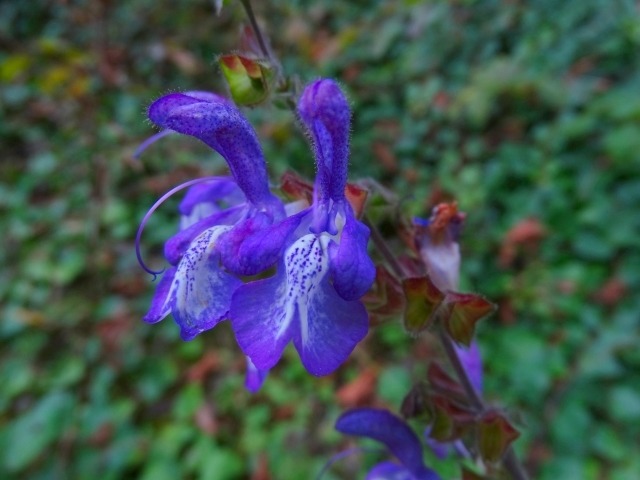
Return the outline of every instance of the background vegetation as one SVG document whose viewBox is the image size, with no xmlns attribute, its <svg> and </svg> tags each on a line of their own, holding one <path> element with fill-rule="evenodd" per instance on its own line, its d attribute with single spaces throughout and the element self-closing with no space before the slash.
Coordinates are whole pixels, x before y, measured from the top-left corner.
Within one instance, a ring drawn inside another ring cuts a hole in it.
<svg viewBox="0 0 640 480">
<path fill-rule="evenodd" d="M 171 319 L 153 327 L 140 322 L 155 287 L 134 261 L 133 238 L 140 218 L 158 196 L 182 180 L 223 171 L 222 160 L 190 138 L 167 138 L 145 153 L 142 163 L 131 159 L 136 145 L 153 132 L 142 113 L 151 100 L 170 90 L 225 90 L 214 62 L 215 54 L 235 50 L 243 14 L 237 2 L 228 2 L 218 18 L 210 1 L 12 0 L 0 3 L 0 229 L 3 239 L 0 260 L 0 474 L 1 478 L 281 479 L 313 478 L 327 459 L 348 442 L 333 431 L 333 422 L 343 407 L 374 403 L 396 409 L 412 381 L 421 378 L 434 347 L 427 339 L 407 339 L 396 321 L 377 328 L 338 374 L 320 379 L 308 377 L 293 354 L 275 370 L 260 393 L 253 397 L 242 389 L 244 363 L 225 326 L 183 344 Z M 516 447 L 535 478 L 627 479 L 640 477 L 640 356 L 639 352 L 640 272 L 640 16 L 632 0 L 535 1 L 461 0 L 353 2 L 273 1 L 255 5 L 286 70 L 307 81 L 323 75 L 337 77 L 348 91 L 354 107 L 351 178 L 372 177 L 404 195 L 407 212 L 424 216 L 435 200 L 455 196 L 468 216 L 463 243 L 465 289 L 482 293 L 500 304 L 498 313 L 482 325 L 479 336 L 486 363 L 486 395 L 507 404 L 524 432 Z M 260 132 L 274 179 L 287 168 L 313 175 L 311 154 L 288 112 L 264 106 L 247 112 Z M 152 264 L 161 265 L 161 244 L 177 226 L 176 199 L 156 213 L 143 240 Z M 324 478 L 352 478 L 360 463 L 376 461 L 375 454 L 346 459 Z M 455 478 L 456 470 L 448 463 L 433 463 L 448 478 Z"/>
</svg>

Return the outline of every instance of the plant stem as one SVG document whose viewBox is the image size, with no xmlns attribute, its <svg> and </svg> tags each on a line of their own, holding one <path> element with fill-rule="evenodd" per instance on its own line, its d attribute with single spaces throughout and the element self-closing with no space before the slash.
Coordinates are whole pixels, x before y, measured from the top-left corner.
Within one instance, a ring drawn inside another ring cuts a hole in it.
<svg viewBox="0 0 640 480">
<path fill-rule="evenodd" d="M 365 214 L 363 218 L 364 223 L 369 227 L 371 234 L 371 238 L 374 244 L 386 261 L 387 263 L 399 280 L 403 280 L 406 276 L 403 268 L 397 260 L 395 256 L 388 246 L 386 242 L 377 228 L 368 218 Z"/>
<path fill-rule="evenodd" d="M 439 335 L 446 354 L 459 379 L 472 406 L 480 415 L 488 410 L 482 398 L 473 386 L 467 372 L 462 363 L 455 348 L 454 342 L 448 334 L 444 331 L 440 330 Z M 504 467 L 509 473 L 514 480 L 528 480 L 528 476 L 511 446 L 509 446 L 505 452 L 502 461 Z"/>
<path fill-rule="evenodd" d="M 267 59 L 271 59 L 270 51 L 267 47 L 259 27 L 252 8 L 250 0 L 240 0 L 245 10 L 252 28 L 253 29 L 259 44 L 262 53 Z"/>
</svg>

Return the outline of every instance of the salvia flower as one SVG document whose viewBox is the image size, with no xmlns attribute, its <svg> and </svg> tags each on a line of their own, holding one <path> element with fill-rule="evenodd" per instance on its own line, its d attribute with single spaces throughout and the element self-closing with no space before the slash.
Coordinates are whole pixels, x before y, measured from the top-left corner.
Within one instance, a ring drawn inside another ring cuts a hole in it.
<svg viewBox="0 0 640 480">
<path fill-rule="evenodd" d="M 144 320 L 155 324 L 171 312 L 179 326 L 183 340 L 190 340 L 200 333 L 213 327 L 226 318 L 230 308 L 232 294 L 243 282 L 236 276 L 246 272 L 222 268 L 225 263 L 233 264 L 235 259 L 226 262 L 225 254 L 230 248 L 222 249 L 222 239 L 234 234 L 249 222 L 257 222 L 261 225 L 276 223 L 285 217 L 284 205 L 269 190 L 266 164 L 255 132 L 237 108 L 231 103 L 217 96 L 171 94 L 160 98 L 149 107 L 148 116 L 159 127 L 198 138 L 219 152 L 229 165 L 233 178 L 215 179 L 192 186 L 180 207 L 182 218 L 180 231 L 165 243 L 165 256 L 172 267 L 165 272 L 157 288 L 150 310 Z M 280 246 L 276 246 L 276 252 L 265 247 L 255 259 L 252 270 L 260 271 L 275 263 Z"/>
<path fill-rule="evenodd" d="M 357 220 L 344 194 L 347 175 L 350 110 L 346 99 L 337 84 L 330 80 L 319 80 L 306 87 L 299 102 L 299 114 L 313 141 L 317 167 L 313 204 L 308 208 L 287 218 L 288 226 L 280 230 L 289 233 L 291 226 L 296 228 L 287 236 L 286 247 L 273 277 L 248 283 L 240 287 L 233 296 L 230 317 L 240 347 L 259 369 L 270 369 L 278 362 L 286 345 L 292 341 L 306 369 L 314 375 L 327 375 L 343 363 L 358 342 L 364 338 L 368 329 L 367 311 L 359 300 L 372 285 L 375 275 L 375 268 L 366 251 L 369 229 Z"/>
<path fill-rule="evenodd" d="M 189 181 L 191 187 L 180 206 L 182 216 L 180 231 L 165 243 L 165 256 L 171 267 L 163 275 L 145 320 L 153 324 L 171 313 L 180 327 L 183 339 L 189 340 L 228 317 L 248 363 L 247 387 L 258 389 L 266 372 L 278 362 L 286 345 L 292 341 L 308 371 L 315 375 L 329 374 L 343 363 L 355 346 L 368 332 L 368 316 L 359 298 L 371 287 L 376 271 L 366 251 L 369 231 L 356 217 L 345 196 L 347 173 L 350 111 L 346 100 L 336 83 L 322 79 L 307 87 L 300 100 L 300 117 L 314 143 L 318 173 L 312 205 L 307 208 L 283 204 L 269 189 L 266 164 L 254 130 L 236 107 L 220 97 L 184 94 L 168 94 L 149 106 L 149 119 L 164 130 L 194 136 L 216 150 L 229 164 L 232 178 Z M 257 280 L 246 279 L 266 272 L 273 276 Z"/>
<path fill-rule="evenodd" d="M 397 459 L 399 463 L 387 461 L 375 465 L 367 474 L 366 480 L 439 480 L 437 473 L 425 466 L 423 459 L 423 447 L 418 437 L 414 432 L 403 420 L 386 410 L 367 408 L 362 408 L 348 411 L 341 415 L 335 425 L 336 430 L 344 434 L 367 437 L 382 443 Z"/>
</svg>

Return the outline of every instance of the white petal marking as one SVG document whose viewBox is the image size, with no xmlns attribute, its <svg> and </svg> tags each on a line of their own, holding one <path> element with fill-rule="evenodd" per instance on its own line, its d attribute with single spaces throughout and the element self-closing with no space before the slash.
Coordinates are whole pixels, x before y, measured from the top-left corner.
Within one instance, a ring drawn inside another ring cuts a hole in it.
<svg viewBox="0 0 640 480">
<path fill-rule="evenodd" d="M 185 312 L 189 308 L 189 315 L 196 317 L 206 308 L 209 300 L 208 296 L 203 294 L 203 288 L 198 288 L 198 284 L 207 286 L 208 282 L 199 280 L 202 275 L 208 275 L 207 269 L 202 268 L 203 264 L 208 261 L 215 248 L 216 240 L 231 227 L 227 226 L 215 226 L 205 231 L 193 240 L 189 248 L 185 253 L 178 266 L 168 299 L 175 299 L 175 305 L 178 310 Z"/>
<path fill-rule="evenodd" d="M 287 284 L 285 298 L 285 318 L 278 331 L 277 336 L 280 337 L 287 329 L 297 310 L 299 318 L 302 343 L 307 343 L 309 329 L 308 306 L 311 298 L 317 294 L 319 285 L 329 270 L 329 261 L 327 247 L 331 238 L 327 235 L 319 235 L 309 234 L 302 237 L 292 244 L 285 252 L 285 263 Z"/>
</svg>

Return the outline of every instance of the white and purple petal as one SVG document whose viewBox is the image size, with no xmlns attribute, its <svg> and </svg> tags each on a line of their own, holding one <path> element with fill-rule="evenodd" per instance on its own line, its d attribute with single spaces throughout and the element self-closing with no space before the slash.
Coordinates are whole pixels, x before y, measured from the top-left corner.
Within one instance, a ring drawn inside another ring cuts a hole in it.
<svg viewBox="0 0 640 480">
<path fill-rule="evenodd" d="M 193 224 L 182 230 L 165 242 L 164 249 L 164 253 L 165 257 L 170 264 L 176 265 L 197 236 L 201 234 L 206 230 L 220 226 L 234 223 L 237 219 L 243 215 L 245 209 L 241 205 L 239 206 L 230 208 L 213 214 Z"/>
<path fill-rule="evenodd" d="M 327 375 L 343 363 L 356 345 L 368 332 L 368 319 L 366 311 L 361 302 L 348 302 L 339 297 L 329 282 L 329 260 L 327 252 L 329 237 L 310 234 L 302 237 L 286 249 L 284 256 L 284 265 L 280 265 L 274 277 L 249 283 L 239 288 L 234 295 L 229 316 L 240 347 L 259 369 L 269 369 L 276 364 L 288 342 L 292 339 L 306 369 L 313 375 Z"/>
<path fill-rule="evenodd" d="M 210 329 L 226 318 L 230 306 L 232 295 L 241 284 L 240 280 L 222 270 L 219 263 L 219 257 L 216 251 L 216 240 L 229 227 L 217 226 L 204 231 L 195 239 L 178 264 L 168 297 L 172 313 L 181 330 L 181 335 L 184 340 L 191 340 L 200 333 Z"/>
</svg>

